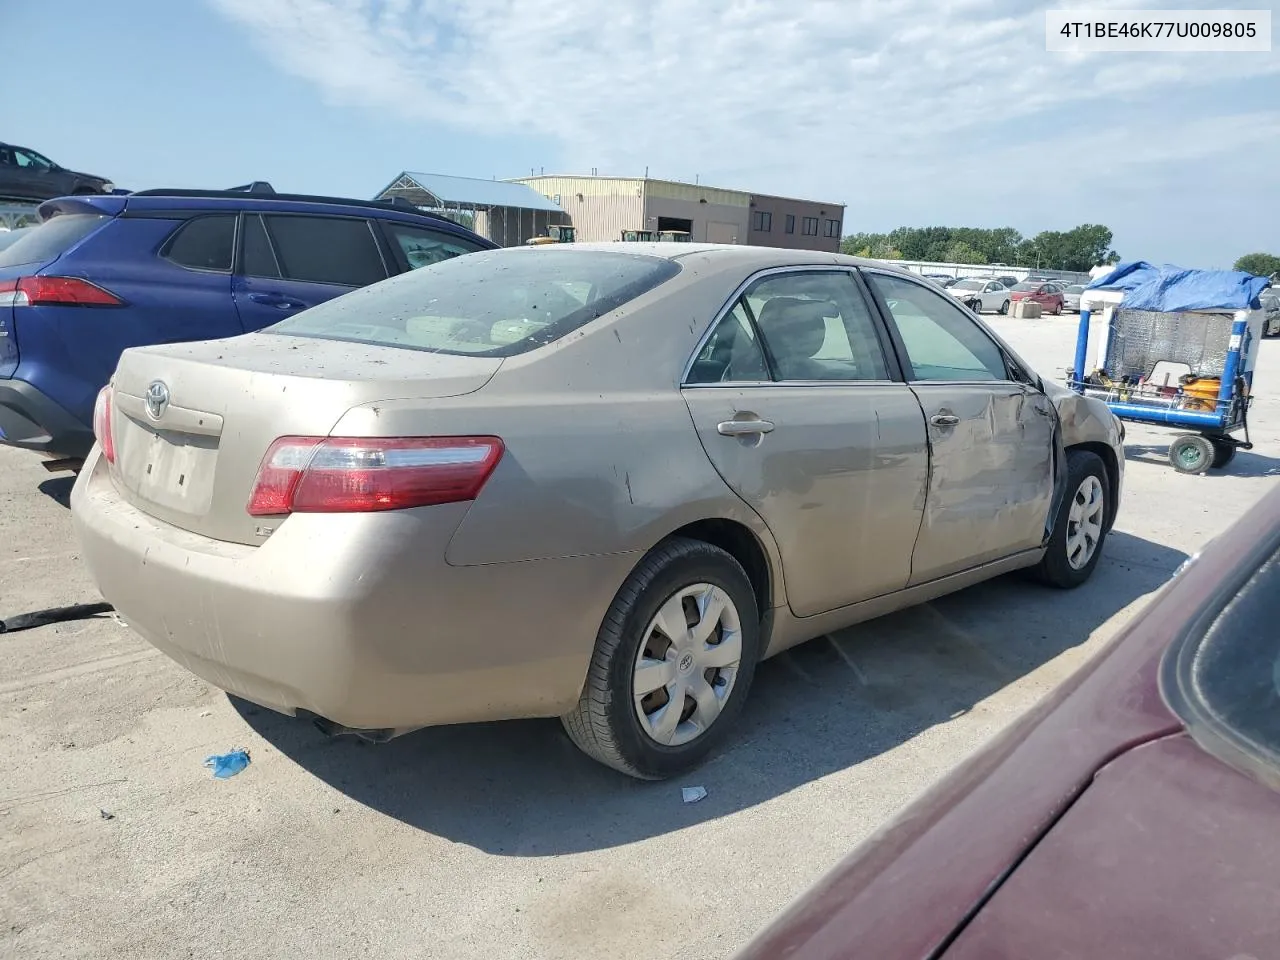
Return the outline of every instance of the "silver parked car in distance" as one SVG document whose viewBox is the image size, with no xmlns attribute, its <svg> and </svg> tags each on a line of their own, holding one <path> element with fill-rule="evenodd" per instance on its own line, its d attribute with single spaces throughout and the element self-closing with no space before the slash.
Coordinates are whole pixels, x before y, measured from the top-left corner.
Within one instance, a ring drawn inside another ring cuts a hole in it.
<svg viewBox="0 0 1280 960">
<path fill-rule="evenodd" d="M 1008 313 L 1011 301 L 1009 288 L 999 281 L 979 278 L 965 278 L 949 286 L 946 291 L 977 313 L 992 312 L 1003 314 Z"/>
<path fill-rule="evenodd" d="M 734 729 L 758 662 L 810 638 L 1024 567 L 1054 587 L 1076 587 L 1093 574 L 1120 501 L 1124 462 L 1120 424 L 1104 404 L 1044 380 L 968 311 L 928 281 L 877 262 L 805 251 L 680 243 L 552 245 L 471 253 L 362 289 L 240 338 L 129 349 L 97 401 L 95 447 L 76 480 L 71 507 L 84 558 L 102 593 L 142 636 L 195 674 L 250 701 L 377 740 L 430 724 L 556 716 L 588 755 L 634 777 L 661 778 L 687 770 Z"/>
<path fill-rule="evenodd" d="M 1081 296 L 1085 289 L 1085 285 L 1081 284 L 1074 284 L 1064 287 L 1064 310 L 1075 312 L 1080 312 Z"/>
</svg>

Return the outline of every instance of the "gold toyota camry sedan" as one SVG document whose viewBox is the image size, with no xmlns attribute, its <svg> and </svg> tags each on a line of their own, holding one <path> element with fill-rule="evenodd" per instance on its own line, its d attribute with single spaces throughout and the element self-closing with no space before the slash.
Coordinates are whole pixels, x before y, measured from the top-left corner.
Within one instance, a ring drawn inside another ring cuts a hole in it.
<svg viewBox="0 0 1280 960">
<path fill-rule="evenodd" d="M 590 756 L 634 777 L 663 778 L 688 769 L 734 729 L 759 660 L 812 637 L 1024 567 L 1054 587 L 1076 587 L 1092 574 L 1121 499 L 1122 429 L 1105 405 L 1043 380 L 955 299 L 919 278 L 876 262 L 814 252 L 683 243 L 562 245 L 471 253 L 353 292 L 246 337 L 128 349 L 96 405 L 96 446 L 80 473 L 71 502 L 84 557 L 103 594 L 138 633 L 192 672 L 243 698 L 335 731 L 382 739 L 427 725 L 558 715 L 571 739 Z"/>
</svg>

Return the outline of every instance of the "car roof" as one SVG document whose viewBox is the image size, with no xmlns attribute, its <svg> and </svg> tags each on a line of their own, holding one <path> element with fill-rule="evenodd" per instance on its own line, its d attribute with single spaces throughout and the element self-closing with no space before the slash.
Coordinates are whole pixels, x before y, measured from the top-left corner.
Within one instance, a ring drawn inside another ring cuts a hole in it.
<svg viewBox="0 0 1280 960">
<path fill-rule="evenodd" d="M 77 201 L 100 207 L 105 212 L 114 213 L 124 200 L 123 210 L 152 211 L 241 210 L 263 212 L 288 212 L 336 215 L 373 215 L 380 219 L 395 220 L 422 225 L 428 221 L 434 226 L 466 236 L 476 236 L 473 231 L 443 216 L 384 201 L 303 195 L 259 194 L 231 191 L 168 190 L 129 194 L 75 197 Z"/>
<path fill-rule="evenodd" d="M 752 269 L 763 269 L 773 266 L 833 266 L 874 268 L 921 280 L 921 276 L 887 262 L 831 252 L 735 244 L 667 242 L 590 241 L 506 248 L 501 251 L 535 256 L 542 253 L 583 252 L 610 252 L 657 257 L 677 261 L 700 255 L 713 260 L 718 267 L 729 268 L 736 266 Z"/>
</svg>

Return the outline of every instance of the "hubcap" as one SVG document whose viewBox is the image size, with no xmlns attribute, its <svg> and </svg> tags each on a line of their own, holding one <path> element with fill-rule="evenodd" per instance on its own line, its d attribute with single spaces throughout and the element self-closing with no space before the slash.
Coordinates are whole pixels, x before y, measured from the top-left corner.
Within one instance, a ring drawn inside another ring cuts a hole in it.
<svg viewBox="0 0 1280 960">
<path fill-rule="evenodd" d="M 1069 511 L 1066 544 L 1068 564 L 1074 569 L 1080 570 L 1088 564 L 1096 551 L 1102 534 L 1105 502 L 1102 484 L 1098 477 L 1090 475 L 1084 479 L 1073 497 Z"/>
<path fill-rule="evenodd" d="M 742 638 L 740 614 L 725 590 L 711 584 L 698 583 L 680 589 L 663 603 L 645 631 L 633 673 L 633 695 L 636 714 L 645 733 L 656 742 L 670 747 L 685 744 L 706 732 L 719 715 L 734 688 L 742 655 Z"/>
<path fill-rule="evenodd" d="M 1180 464 L 1190 469 L 1198 467 L 1203 458 L 1203 452 L 1197 447 L 1191 444 L 1187 444 L 1180 447 L 1176 454 Z"/>
</svg>

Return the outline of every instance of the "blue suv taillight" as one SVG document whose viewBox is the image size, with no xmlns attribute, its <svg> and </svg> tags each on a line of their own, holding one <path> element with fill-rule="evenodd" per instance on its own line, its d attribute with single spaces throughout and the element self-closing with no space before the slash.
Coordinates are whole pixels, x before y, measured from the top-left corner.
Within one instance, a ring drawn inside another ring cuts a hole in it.
<svg viewBox="0 0 1280 960">
<path fill-rule="evenodd" d="M 0 377 L 10 377 L 16 369 L 19 357 L 12 319 L 12 307 L 0 305 Z"/>
</svg>

